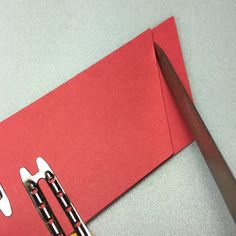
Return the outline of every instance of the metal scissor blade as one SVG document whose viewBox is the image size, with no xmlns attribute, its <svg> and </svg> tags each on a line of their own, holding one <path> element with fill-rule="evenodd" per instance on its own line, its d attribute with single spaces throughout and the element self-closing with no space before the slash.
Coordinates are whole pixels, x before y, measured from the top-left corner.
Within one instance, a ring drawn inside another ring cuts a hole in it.
<svg viewBox="0 0 236 236">
<path fill-rule="evenodd" d="M 236 183 L 235 179 L 223 157 L 206 127 L 197 110 L 179 78 L 167 56 L 158 44 L 154 43 L 157 60 L 164 78 L 186 122 L 198 145 L 200 150 L 217 185 L 232 216 L 236 223 Z"/>
<path fill-rule="evenodd" d="M 12 210 L 9 199 L 8 198 L 2 186 L 0 184 L 0 211 L 2 211 L 5 216 L 8 217 L 12 215 Z"/>
</svg>

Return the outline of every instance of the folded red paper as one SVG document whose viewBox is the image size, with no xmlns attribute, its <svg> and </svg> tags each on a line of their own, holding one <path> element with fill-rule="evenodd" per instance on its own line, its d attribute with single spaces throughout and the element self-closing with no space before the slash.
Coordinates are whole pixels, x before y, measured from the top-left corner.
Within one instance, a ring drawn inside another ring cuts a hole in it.
<svg viewBox="0 0 236 236">
<path fill-rule="evenodd" d="M 155 42 L 159 44 L 164 50 L 168 56 L 171 61 L 183 84 L 190 95 L 191 95 L 190 85 L 187 78 L 187 74 L 185 68 L 177 31 L 174 18 L 172 17 L 163 23 L 152 30 L 153 34 L 153 38 Z M 161 83 L 167 115 L 168 123 L 169 125 L 174 155 L 181 150 L 192 141 L 192 136 L 189 131 L 175 102 L 160 71 L 159 65 L 158 67 L 159 71 L 159 76 Z"/>
<path fill-rule="evenodd" d="M 35 158 L 41 155 L 52 167 L 67 193 L 85 221 L 90 219 L 165 161 L 192 141 L 191 137 L 164 82 L 157 65 L 153 44 L 153 40 L 160 44 L 168 55 L 188 90 L 190 92 L 174 20 L 174 18 L 170 18 L 153 30 L 148 30 L 126 44 L 83 72 L 27 107 L 1 123 L 0 128 L 0 164 L 1 181 L 12 204 L 13 214 L 10 218 L 0 217 L 0 235 L 27 235 L 42 236 L 48 233 L 25 190 L 19 176 L 20 167 L 25 166 L 31 170 L 36 171 Z M 59 216 L 59 209 L 52 201 L 52 208 L 69 233 L 71 229 L 65 218 Z M 45 189 L 46 195 L 51 194 Z"/>
</svg>

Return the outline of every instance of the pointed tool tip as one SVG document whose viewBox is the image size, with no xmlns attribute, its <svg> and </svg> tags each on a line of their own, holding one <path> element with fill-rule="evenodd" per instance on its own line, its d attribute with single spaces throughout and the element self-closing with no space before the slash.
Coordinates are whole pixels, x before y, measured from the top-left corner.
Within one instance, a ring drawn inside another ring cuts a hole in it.
<svg viewBox="0 0 236 236">
<path fill-rule="evenodd" d="M 154 46 L 156 55 L 157 55 L 158 59 L 163 56 L 164 53 L 162 49 L 158 44 L 154 42 Z"/>
</svg>

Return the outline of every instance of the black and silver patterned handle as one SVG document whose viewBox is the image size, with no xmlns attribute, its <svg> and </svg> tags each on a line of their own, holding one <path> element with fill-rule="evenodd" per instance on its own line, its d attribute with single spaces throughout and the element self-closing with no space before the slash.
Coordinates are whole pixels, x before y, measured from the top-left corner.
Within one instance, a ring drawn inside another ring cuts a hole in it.
<svg viewBox="0 0 236 236">
<path fill-rule="evenodd" d="M 92 236 L 85 224 L 82 220 L 79 214 L 62 187 L 54 173 L 50 167 L 47 163 L 43 158 L 37 158 L 36 162 L 39 170 L 39 172 L 32 176 L 29 171 L 24 167 L 20 169 L 20 175 L 26 189 L 38 212 L 52 236 L 64 236 L 66 235 L 53 212 L 47 200 L 39 186 L 38 181 L 43 178 L 47 183 L 55 197 L 59 203 L 67 217 L 73 228 L 75 233 L 72 235 L 83 236 Z"/>
<path fill-rule="evenodd" d="M 45 178 L 48 184 L 54 195 L 57 199 L 67 217 L 78 236 L 91 236 L 91 235 L 83 221 L 70 200 L 68 196 L 63 189 L 61 185 L 56 177 L 52 172 L 48 171 L 45 174 Z"/>
<path fill-rule="evenodd" d="M 58 221 L 44 195 L 38 184 L 31 180 L 30 180 L 25 183 L 25 187 L 37 210 L 40 216 L 44 222 L 49 231 L 50 231 L 51 235 L 56 236 L 64 236 L 66 235 L 60 225 Z"/>
</svg>

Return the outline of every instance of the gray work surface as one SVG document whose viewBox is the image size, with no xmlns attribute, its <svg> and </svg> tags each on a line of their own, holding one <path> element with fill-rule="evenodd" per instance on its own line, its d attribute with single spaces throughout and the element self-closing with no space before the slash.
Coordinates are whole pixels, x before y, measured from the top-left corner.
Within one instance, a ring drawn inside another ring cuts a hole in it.
<svg viewBox="0 0 236 236">
<path fill-rule="evenodd" d="M 38 1 L 22 0 L 0 0 L 0 119 L 3 120 L 85 69 L 146 29 L 155 26 L 171 16 L 175 16 L 183 53 L 195 103 L 205 122 L 235 176 L 236 174 L 236 40 L 236 0 L 198 0 L 194 1 L 186 0 L 179 1 L 161 0 L 128 0 L 124 1 L 72 0 L 61 1 L 43 0 Z M 167 236 L 172 235 L 227 236 L 236 235 L 236 227 L 210 174 L 197 146 L 193 143 L 155 171 L 89 223 L 89 227 L 95 236 L 151 236 L 159 235 Z"/>
</svg>

